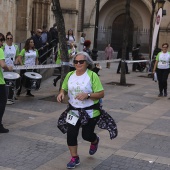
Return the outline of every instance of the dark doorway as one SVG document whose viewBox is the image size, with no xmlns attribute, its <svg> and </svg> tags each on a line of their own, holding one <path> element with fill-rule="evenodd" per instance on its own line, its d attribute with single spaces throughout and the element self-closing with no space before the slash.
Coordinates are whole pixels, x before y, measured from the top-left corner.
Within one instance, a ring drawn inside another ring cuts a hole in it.
<svg viewBox="0 0 170 170">
<path fill-rule="evenodd" d="M 123 33 L 125 18 L 125 14 L 122 14 L 118 16 L 114 21 L 112 25 L 112 35 L 111 44 L 114 50 L 117 51 L 121 48 L 123 40 Z M 133 38 L 134 24 L 131 18 L 130 19 L 130 28 L 129 32 L 130 30 L 129 35 L 129 49 L 132 49 L 133 42 Z"/>
</svg>

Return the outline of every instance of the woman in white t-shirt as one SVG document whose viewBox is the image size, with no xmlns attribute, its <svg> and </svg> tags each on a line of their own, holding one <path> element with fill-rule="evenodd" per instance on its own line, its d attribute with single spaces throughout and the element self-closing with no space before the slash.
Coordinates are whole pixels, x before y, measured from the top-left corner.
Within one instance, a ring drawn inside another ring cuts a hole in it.
<svg viewBox="0 0 170 170">
<path fill-rule="evenodd" d="M 5 64 L 6 62 L 7 66 L 14 66 L 15 62 L 15 61 L 17 58 L 19 54 L 19 49 L 17 45 L 13 44 L 13 36 L 9 31 L 6 36 L 6 42 L 2 48 L 3 48 L 4 52 L 5 60 Z"/>
<path fill-rule="evenodd" d="M 89 55 L 85 52 L 80 52 L 75 55 L 73 62 L 76 70 L 68 73 L 65 78 L 62 85 L 59 95 L 57 97 L 58 102 L 61 102 L 64 98 L 66 93 L 68 93 L 69 101 L 69 106 L 73 108 L 73 111 L 72 108 L 68 114 L 67 125 L 68 125 L 67 136 L 67 142 L 71 155 L 71 161 L 67 164 L 67 168 L 70 169 L 80 164 L 80 160 L 78 154 L 78 143 L 77 139 L 79 132 L 80 126 L 82 129 L 82 138 L 90 143 L 89 155 L 94 155 L 97 150 L 99 142 L 99 138 L 94 131 L 98 120 L 100 116 L 100 111 L 95 109 L 97 108 L 93 106 L 99 106 L 99 99 L 104 98 L 104 90 L 100 80 L 96 73 L 88 69 L 89 67 L 93 65 L 93 62 Z M 81 108 L 85 110 L 89 117 L 87 124 L 81 126 L 81 122 L 79 118 L 79 113 L 78 112 L 82 110 L 77 108 Z"/>
<path fill-rule="evenodd" d="M 156 61 L 154 66 L 153 73 L 154 73 L 154 75 L 156 70 L 158 80 L 159 88 L 159 92 L 160 92 L 158 96 L 158 97 L 162 97 L 164 95 L 166 98 L 167 94 L 167 81 L 169 73 L 170 63 L 170 52 L 168 52 L 168 50 L 169 44 L 167 43 L 163 43 L 162 46 L 162 52 L 158 53 L 158 55 L 156 57 Z"/>
<path fill-rule="evenodd" d="M 84 47 L 85 38 L 86 34 L 84 33 L 82 33 L 80 39 L 79 46 L 79 50 L 80 52 L 83 51 Z"/>
<path fill-rule="evenodd" d="M 22 50 L 19 55 L 18 60 L 21 65 L 30 66 L 38 65 L 38 55 L 39 57 L 37 49 L 35 49 L 34 42 L 32 38 L 28 38 L 30 39 L 27 39 L 25 43 L 25 47 Z M 17 94 L 19 97 L 22 87 L 23 77 L 25 72 L 29 70 L 21 70 L 20 73 L 21 77 L 22 77 L 20 89 L 18 90 Z M 27 94 L 25 95 L 29 96 L 34 97 L 34 95 L 32 95 L 30 90 L 27 90 Z"/>
<path fill-rule="evenodd" d="M 13 67 L 16 61 L 19 54 L 19 49 L 17 45 L 13 43 L 13 34 L 12 36 L 11 32 L 7 32 L 6 37 L 6 43 L 3 44 L 2 48 L 4 52 L 5 62 L 7 66 L 11 66 Z M 13 96 L 16 96 L 13 94 L 15 94 L 12 88 L 10 88 L 12 87 L 8 88 L 8 94 L 7 105 L 9 105 L 14 104 L 14 100 L 12 100 L 17 98 Z"/>
<path fill-rule="evenodd" d="M 71 29 L 69 29 L 67 35 L 66 36 L 68 48 L 70 48 L 70 44 L 73 43 L 74 45 L 75 41 L 75 37 L 73 33 L 73 30 Z"/>
</svg>

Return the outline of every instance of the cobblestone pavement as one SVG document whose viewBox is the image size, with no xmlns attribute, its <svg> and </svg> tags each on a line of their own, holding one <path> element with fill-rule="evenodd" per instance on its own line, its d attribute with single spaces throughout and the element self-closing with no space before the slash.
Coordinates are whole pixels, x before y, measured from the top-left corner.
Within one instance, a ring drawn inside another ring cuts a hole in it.
<svg viewBox="0 0 170 170">
<path fill-rule="evenodd" d="M 97 153 L 93 156 L 88 155 L 89 143 L 83 140 L 80 132 L 79 139 L 79 153 L 81 164 L 75 168 L 78 170 L 170 170 L 170 100 L 166 97 L 158 98 L 158 87 L 157 83 L 153 82 L 151 78 L 147 78 L 147 73 L 132 72 L 126 76 L 127 83 L 135 84 L 132 86 L 125 86 L 111 85 L 107 83 L 120 81 L 120 74 L 116 74 L 117 64 L 111 64 L 111 69 L 106 69 L 104 64 L 102 64 L 103 68 L 99 73 L 105 90 L 105 97 L 103 100 L 103 106 L 117 122 L 119 133 L 118 137 L 114 140 L 110 140 L 108 131 L 96 128 L 96 132 L 100 137 L 99 147 Z M 54 95 L 57 95 L 59 86 L 55 87 L 52 84 L 53 76 L 42 82 L 40 91 L 32 92 L 35 96 L 34 98 L 26 97 L 25 93 L 20 96 L 14 105 L 7 106 L 3 121 L 5 126 L 11 130 L 8 134 L 0 134 L 0 170 L 62 170 L 66 169 L 66 165 L 70 159 L 70 155 L 66 143 L 66 135 L 62 134 L 57 127 L 57 121 L 59 116 L 66 107 L 66 104 L 60 104 L 56 102 Z M 170 87 L 167 88 L 170 92 Z M 144 77 L 138 77 L 142 75 Z"/>
</svg>

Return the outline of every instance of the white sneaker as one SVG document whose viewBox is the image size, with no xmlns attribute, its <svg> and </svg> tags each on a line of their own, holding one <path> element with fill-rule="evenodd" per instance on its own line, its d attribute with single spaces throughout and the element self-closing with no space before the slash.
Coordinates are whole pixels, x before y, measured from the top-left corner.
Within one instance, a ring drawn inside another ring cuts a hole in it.
<svg viewBox="0 0 170 170">
<path fill-rule="evenodd" d="M 14 104 L 14 101 L 11 100 L 7 100 L 7 103 L 5 104 L 10 105 Z"/>
</svg>

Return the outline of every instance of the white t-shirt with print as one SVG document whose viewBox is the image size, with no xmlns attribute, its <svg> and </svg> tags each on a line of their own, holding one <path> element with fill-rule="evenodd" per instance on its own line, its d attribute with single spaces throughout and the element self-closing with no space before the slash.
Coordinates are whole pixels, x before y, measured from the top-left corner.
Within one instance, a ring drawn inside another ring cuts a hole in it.
<svg viewBox="0 0 170 170">
<path fill-rule="evenodd" d="M 69 99 L 69 103 L 74 107 L 77 108 L 83 108 L 91 106 L 99 101 L 97 99 L 96 101 L 89 99 L 84 100 L 82 101 L 74 98 L 80 93 L 90 93 L 99 92 L 103 90 L 103 87 L 98 76 L 93 72 L 92 71 L 87 69 L 87 70 L 83 75 L 79 76 L 76 75 L 76 71 L 74 71 L 68 78 L 68 74 L 66 77 L 62 85 L 62 89 L 63 89 L 68 92 Z M 89 115 L 91 118 L 94 117 L 95 112 L 94 114 L 93 110 L 86 110 Z"/>
<path fill-rule="evenodd" d="M 10 46 L 9 46 L 6 44 L 4 48 L 5 62 L 7 65 L 8 66 L 14 66 L 15 59 L 16 53 L 16 49 L 14 45 Z"/>
<path fill-rule="evenodd" d="M 170 52 L 165 52 L 167 53 L 160 52 L 160 54 L 159 52 L 156 58 L 156 59 L 158 62 L 157 68 L 162 69 L 169 69 L 170 67 Z"/>
<path fill-rule="evenodd" d="M 26 49 L 23 49 L 20 54 L 23 58 L 24 56 L 24 60 L 22 61 L 24 61 L 24 65 L 27 66 L 31 66 L 36 64 L 36 58 L 38 57 L 37 54 L 37 50 L 29 50 L 28 52 L 24 50 Z"/>
</svg>

